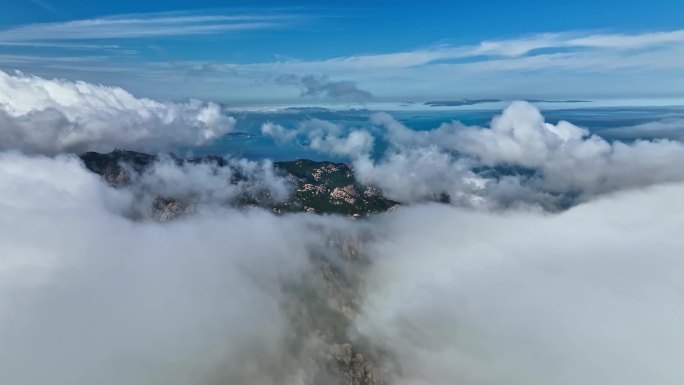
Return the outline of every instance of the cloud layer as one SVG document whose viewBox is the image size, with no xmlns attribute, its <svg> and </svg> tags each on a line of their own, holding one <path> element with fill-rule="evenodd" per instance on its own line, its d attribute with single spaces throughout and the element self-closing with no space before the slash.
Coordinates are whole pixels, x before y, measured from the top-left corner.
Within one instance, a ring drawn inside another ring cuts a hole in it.
<svg viewBox="0 0 684 385">
<path fill-rule="evenodd" d="M 307 269 L 310 244 L 322 244 L 319 234 L 307 224 L 316 217 L 279 218 L 262 211 L 238 212 L 205 205 L 195 216 L 166 225 L 132 222 L 119 214 L 128 202 L 127 192 L 109 189 L 97 176 L 86 171 L 75 157 L 44 158 L 5 153 L 0 155 L 1 208 L 0 271 L 0 359 L 0 383 L 11 385 L 47 382 L 55 384 L 171 384 L 206 383 L 263 384 L 301 383 L 305 364 L 285 348 L 295 333 L 281 305 L 282 283 L 296 279 Z"/>
<path fill-rule="evenodd" d="M 416 205 L 361 222 L 309 215 L 277 216 L 259 210 L 235 211 L 208 206 L 183 219 L 166 224 L 133 222 L 120 214 L 130 198 L 126 190 L 112 190 L 73 157 L 29 157 L 16 153 L 1 153 L 0 162 L 0 240 L 0 383 L 13 385 L 47 382 L 55 384 L 242 384 L 315 384 L 316 337 L 301 333 L 302 325 L 289 313 L 293 292 L 284 289 L 288 283 L 301 281 L 311 269 L 314 254 L 335 260 L 334 233 L 347 240 L 364 233 L 359 250 L 369 259 L 346 282 L 360 281 L 355 300 L 361 306 L 345 333 L 352 342 L 383 348 L 395 384 L 606 384 L 680 383 L 684 375 L 679 364 L 683 346 L 681 298 L 684 294 L 680 241 L 684 186 L 680 183 L 621 193 L 574 207 L 561 214 L 551 215 L 516 209 L 505 213 L 475 211 L 440 205 Z M 303 337 L 305 349 L 292 350 Z"/>
<path fill-rule="evenodd" d="M 516 211 L 501 215 L 434 206 L 399 210 L 391 220 L 383 224 L 383 237 L 371 246 L 369 253 L 374 256 L 363 314 L 357 326 L 362 334 L 371 336 L 397 355 L 404 375 L 397 384 L 596 384 L 615 383 L 636 385 L 655 381 L 664 384 L 678 384 L 684 376 L 676 357 L 681 356 L 684 337 L 678 326 L 684 315 L 678 304 L 684 293 L 684 286 L 678 276 L 684 269 L 684 261 L 679 257 L 682 247 L 676 236 L 684 222 L 679 214 L 684 207 L 684 186 L 680 183 L 616 195 L 575 207 L 559 215 L 549 216 Z"/>
<path fill-rule="evenodd" d="M 170 55 L 169 46 L 140 49 L 149 45 L 147 39 L 180 36 L 212 36 L 219 40 L 242 30 L 285 28 L 326 17 L 301 10 L 301 14 L 280 10 L 262 10 L 261 12 L 229 14 L 173 13 L 126 15 L 53 23 L 24 25 L 0 31 L 0 46 L 4 45 L 6 52 L 0 55 L 0 66 L 47 75 L 82 79 L 84 71 L 96 82 L 123 84 L 136 92 L 162 97 L 182 89 L 184 94 L 204 99 L 215 98 L 244 103 L 295 102 L 303 93 L 321 101 L 404 101 L 407 95 L 417 100 L 496 97 L 509 99 L 538 98 L 546 99 L 567 98 L 595 99 L 632 97 L 661 98 L 678 98 L 684 80 L 680 75 L 684 66 L 684 30 L 678 29 L 631 33 L 589 30 L 542 33 L 457 44 L 438 44 L 388 51 L 383 45 L 370 52 L 349 53 L 344 56 L 311 56 L 300 51 L 301 41 L 293 41 L 294 45 L 274 48 L 278 52 L 273 60 L 245 57 L 237 61 L 230 56 L 208 60 L 178 46 L 179 53 Z M 84 40 L 108 39 L 107 44 L 84 44 Z M 281 85 L 273 79 L 283 79 L 285 84 L 298 86 L 302 92 Z M 38 54 L 25 50 L 26 46 L 43 48 Z M 225 89 L 237 91 L 229 95 L 218 91 Z M 179 56 L 188 59 L 168 61 Z"/>
<path fill-rule="evenodd" d="M 610 142 L 569 122 L 547 123 L 537 108 L 526 102 L 514 102 L 491 121 L 490 127 L 465 126 L 459 122 L 445 123 L 431 130 L 421 131 L 411 129 L 384 112 L 371 115 L 372 129 L 345 130 L 331 123 L 314 120 L 294 130 L 264 126 L 263 132 L 280 140 L 295 140 L 304 136 L 301 142 L 316 150 L 350 157 L 360 182 L 379 186 L 390 198 L 405 202 L 434 199 L 446 193 L 454 203 L 469 206 L 508 206 L 512 204 L 531 203 L 549 207 L 568 204 L 568 200 L 586 199 L 597 194 L 660 183 L 684 180 L 684 173 L 677 165 L 684 161 L 684 144 L 667 139 L 637 140 L 630 143 Z M 374 154 L 372 140 L 377 134 L 388 145 L 381 154 Z M 319 132 L 325 132 L 325 142 L 347 144 L 334 148 L 318 145 Z"/>
<path fill-rule="evenodd" d="M 10 74 L 0 71 L 0 149 L 18 149 L 28 152 L 51 154 L 62 152 L 107 151 L 117 148 L 148 150 L 158 150 L 180 145 L 198 145 L 210 142 L 229 132 L 234 126 L 236 120 L 223 114 L 219 105 L 192 100 L 185 103 L 161 102 L 145 98 L 137 98 L 121 88 L 55 79 L 51 80 L 20 74 Z"/>
<path fill-rule="evenodd" d="M 684 118 L 672 117 L 632 126 L 615 128 L 602 130 L 600 134 L 610 138 L 622 140 L 645 139 L 663 139 L 663 138 L 680 141 L 684 140 Z"/>
<path fill-rule="evenodd" d="M 121 211 L 131 218 L 159 219 L 166 220 L 165 216 L 172 216 L 183 213 L 189 214 L 199 209 L 233 207 L 244 201 L 248 201 L 253 204 L 279 203 L 285 201 L 291 194 L 293 187 L 290 182 L 275 169 L 273 163 L 267 160 L 259 162 L 242 159 L 211 159 L 194 162 L 183 161 L 163 155 L 142 170 L 136 170 L 134 165 L 123 163 L 119 165 L 126 174 L 125 181 L 119 185 L 130 195 L 130 204 Z M 181 206 L 173 208 L 180 212 L 159 213 L 159 203 L 167 201 Z"/>
</svg>

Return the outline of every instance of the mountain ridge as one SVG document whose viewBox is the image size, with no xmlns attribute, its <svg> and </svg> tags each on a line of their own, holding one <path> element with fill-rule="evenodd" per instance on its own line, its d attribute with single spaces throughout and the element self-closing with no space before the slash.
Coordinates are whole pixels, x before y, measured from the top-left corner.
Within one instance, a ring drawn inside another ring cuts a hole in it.
<svg viewBox="0 0 684 385">
<path fill-rule="evenodd" d="M 385 197 L 377 187 L 360 184 L 356 179 L 351 165 L 326 161 L 315 161 L 307 159 L 274 162 L 273 167 L 280 176 L 284 177 L 292 188 L 290 196 L 283 202 L 272 202 L 268 196 L 260 197 L 247 193 L 242 194 L 234 205 L 239 207 L 250 206 L 257 206 L 269 209 L 278 214 L 292 212 L 308 212 L 320 214 L 339 214 L 354 217 L 362 217 L 393 209 L 398 203 Z M 129 185 L 132 181 L 133 173 L 142 173 L 159 160 L 161 156 L 127 150 L 115 150 L 109 153 L 87 152 L 79 156 L 88 170 L 101 176 L 108 185 L 117 188 Z M 192 202 L 184 202 L 164 196 L 158 196 L 148 217 L 165 221 L 183 213 L 193 211 Z M 172 154 L 167 154 L 177 165 L 211 163 L 221 168 L 231 167 L 227 159 L 214 155 L 185 159 Z M 231 183 L 237 184 L 241 176 L 237 173 Z"/>
</svg>

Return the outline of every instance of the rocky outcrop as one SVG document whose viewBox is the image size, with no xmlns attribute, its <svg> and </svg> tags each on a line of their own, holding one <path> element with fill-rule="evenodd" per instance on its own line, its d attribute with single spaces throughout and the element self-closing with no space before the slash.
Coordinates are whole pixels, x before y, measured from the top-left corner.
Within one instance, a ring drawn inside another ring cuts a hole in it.
<svg viewBox="0 0 684 385">
<path fill-rule="evenodd" d="M 155 220 L 161 222 L 167 222 L 179 216 L 187 214 L 191 214 L 195 212 L 195 205 L 181 202 L 171 199 L 161 197 L 157 197 L 153 202 L 151 207 L 145 213 L 145 219 Z"/>
<path fill-rule="evenodd" d="M 331 363 L 331 369 L 330 370 L 337 381 L 337 385 L 383 385 L 389 383 L 389 374 L 388 372 L 374 366 L 373 362 L 367 359 L 360 353 L 355 351 L 352 344 L 348 343 L 342 344 L 334 344 L 330 346 L 328 356 Z"/>
<path fill-rule="evenodd" d="M 125 185 L 131 181 L 130 170 L 141 171 L 155 161 L 156 157 L 148 154 L 131 151 L 116 150 L 106 154 L 102 154 L 94 152 L 88 152 L 79 156 L 89 170 L 102 176 L 105 181 L 110 185 L 116 187 Z M 126 169 L 125 165 L 129 166 L 131 169 Z"/>
<path fill-rule="evenodd" d="M 387 211 L 398 203 L 384 197 L 379 189 L 372 186 L 366 186 L 359 184 L 356 180 L 351 166 L 344 163 L 320 162 L 300 159 L 288 162 L 277 162 L 275 165 L 289 174 L 296 186 L 293 196 L 283 205 L 284 211 L 305 211 L 323 214 L 335 213 L 357 217 L 366 216 L 375 213 Z"/>
<path fill-rule="evenodd" d="M 293 186 L 293 193 L 285 202 L 275 203 L 261 197 L 252 196 L 247 191 L 234 202 L 234 206 L 261 206 L 279 214 L 289 212 L 306 212 L 322 214 L 340 214 L 355 217 L 361 217 L 392 209 L 397 203 L 384 197 L 379 189 L 357 183 L 351 166 L 343 163 L 321 162 L 300 159 L 295 161 L 277 162 L 274 165 Z M 139 173 L 143 171 L 157 160 L 157 156 L 131 151 L 116 150 L 106 154 L 91 152 L 81 155 L 82 160 L 88 169 L 102 176 L 110 186 L 121 187 L 133 182 L 131 173 Z M 193 202 L 182 202 L 165 197 L 158 197 L 149 208 L 145 210 L 144 219 L 167 221 L 179 215 L 193 212 L 194 208 Z M 171 156 L 177 162 L 212 162 L 221 167 L 230 167 L 223 158 L 215 156 L 190 159 L 183 159 Z M 231 181 L 237 185 L 239 179 Z"/>
</svg>

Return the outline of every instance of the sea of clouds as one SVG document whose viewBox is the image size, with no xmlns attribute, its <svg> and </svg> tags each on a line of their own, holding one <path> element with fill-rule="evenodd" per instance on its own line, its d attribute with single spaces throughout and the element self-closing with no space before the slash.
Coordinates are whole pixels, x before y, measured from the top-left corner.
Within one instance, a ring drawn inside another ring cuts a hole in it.
<svg viewBox="0 0 684 385">
<path fill-rule="evenodd" d="M 305 214 L 276 215 L 257 208 L 240 210 L 221 204 L 234 198 L 236 190 L 225 182 L 232 176 L 210 164 L 179 164 L 164 157 L 129 188 L 113 188 L 85 168 L 75 152 L 116 148 L 163 150 L 178 143 L 198 145 L 228 132 L 235 122 L 212 103 L 193 102 L 181 104 L 139 99 L 118 88 L 0 73 L 0 381 L 6 385 L 231 384 L 313 384 L 311 359 L 291 351 L 291 340 L 298 338 L 283 287 L 311 271 L 313 253 L 336 255 L 330 240 L 331 232 L 346 237 L 364 236 L 362 248 L 370 263 L 357 273 L 359 309 L 347 331 L 349 340 L 363 339 L 392 353 L 395 384 L 625 384 L 682 384 L 684 372 L 679 359 L 684 353 L 684 307 L 684 246 L 679 235 L 684 225 L 684 147 L 679 141 L 662 139 L 609 142 L 567 122 L 547 124 L 538 110 L 526 102 L 514 103 L 486 127 L 470 127 L 451 121 L 431 131 L 415 132 L 383 112 L 372 116 L 373 129 L 344 129 L 325 121 L 311 121 L 292 131 L 273 122 L 262 130 L 284 141 L 300 141 L 323 153 L 352 155 L 355 172 L 362 182 L 379 185 L 388 196 L 404 203 L 399 209 L 362 220 Z M 201 196 L 195 213 L 167 223 L 134 220 L 126 213 L 145 195 Z M 268 189 L 282 199 L 289 192 L 270 164 L 236 160 L 253 185 Z M 370 156 L 369 152 L 378 134 L 391 144 L 380 158 Z M 559 211 L 552 203 L 563 193 L 578 197 L 570 208 Z M 526 172 L 490 176 L 480 171 L 489 167 L 521 168 Z M 450 206 L 429 201 L 443 192 L 452 197 Z"/>
</svg>

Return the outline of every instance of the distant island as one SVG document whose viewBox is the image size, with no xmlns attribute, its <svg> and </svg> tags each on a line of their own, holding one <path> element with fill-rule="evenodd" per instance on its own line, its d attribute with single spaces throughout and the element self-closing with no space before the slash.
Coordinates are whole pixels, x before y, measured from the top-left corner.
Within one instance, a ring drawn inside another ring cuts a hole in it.
<svg viewBox="0 0 684 385">
<path fill-rule="evenodd" d="M 435 107 L 452 107 L 473 105 L 485 103 L 491 103 L 502 102 L 505 100 L 499 99 L 462 99 L 458 100 L 430 101 L 424 103 L 424 105 Z M 592 102 L 589 100 L 555 100 L 533 99 L 522 99 L 531 103 L 581 103 Z"/>
<path fill-rule="evenodd" d="M 464 106 L 485 103 L 501 102 L 503 100 L 497 99 L 463 99 L 459 100 L 439 101 L 428 101 L 423 104 L 433 107 L 456 106 Z"/>
<path fill-rule="evenodd" d="M 554 100 L 534 99 L 524 99 L 527 101 L 531 103 L 584 103 L 591 102 L 591 100 Z"/>
</svg>

